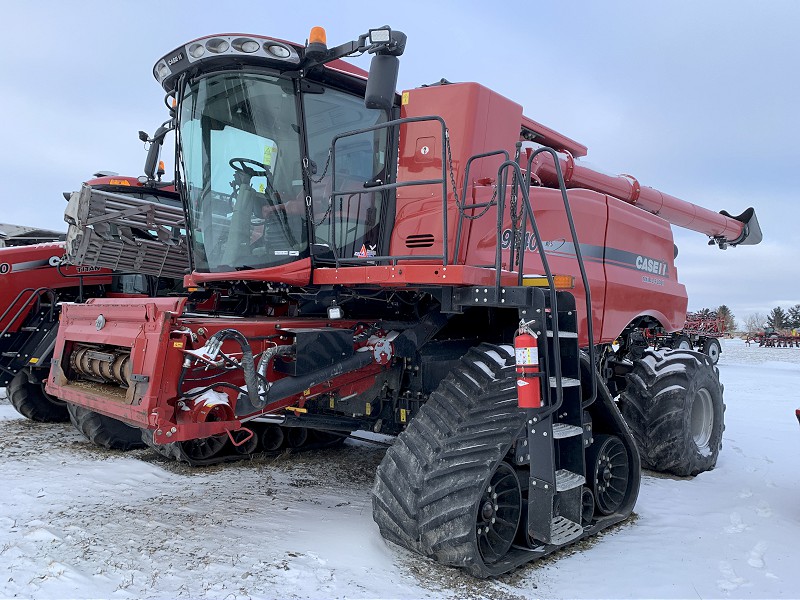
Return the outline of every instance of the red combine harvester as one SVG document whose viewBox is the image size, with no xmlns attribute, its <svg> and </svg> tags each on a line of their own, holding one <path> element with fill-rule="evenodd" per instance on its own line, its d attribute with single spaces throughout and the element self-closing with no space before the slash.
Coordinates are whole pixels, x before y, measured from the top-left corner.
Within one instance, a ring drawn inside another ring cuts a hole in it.
<svg viewBox="0 0 800 600">
<path fill-rule="evenodd" d="M 185 230 L 192 269 L 185 279 L 190 297 L 140 300 L 97 299 L 65 305 L 47 391 L 69 402 L 144 429 L 145 440 L 166 455 L 194 464 L 209 464 L 237 454 L 364 430 L 399 435 L 379 467 L 373 492 L 373 515 L 385 538 L 445 564 L 463 567 L 479 577 L 500 574 L 608 527 L 630 515 L 638 494 L 641 465 L 688 476 L 714 467 L 723 429 L 722 385 L 708 357 L 692 351 L 649 351 L 645 330 L 682 328 L 688 297 L 677 279 L 671 223 L 705 233 L 720 247 L 759 243 L 762 235 L 752 208 L 737 217 L 716 213 L 640 185 L 631 176 L 609 177 L 583 167 L 577 159 L 587 148 L 523 115 L 521 106 L 476 83 L 440 84 L 394 93 L 406 35 L 384 26 L 331 49 L 316 28 L 307 47 L 257 35 L 210 35 L 184 44 L 155 63 L 154 76 L 175 101 L 176 183 L 185 210 L 180 219 L 152 213 L 153 223 Z M 374 54 L 368 74 L 340 60 L 363 51 Z M 102 206 L 103 192 L 83 190 L 84 205 Z M 125 218 L 118 209 L 108 219 Z"/>
</svg>

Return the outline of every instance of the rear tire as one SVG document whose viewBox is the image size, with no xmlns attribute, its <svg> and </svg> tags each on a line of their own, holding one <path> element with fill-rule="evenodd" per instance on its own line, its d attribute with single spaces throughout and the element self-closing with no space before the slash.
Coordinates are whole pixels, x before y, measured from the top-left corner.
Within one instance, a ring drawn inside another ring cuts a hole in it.
<svg viewBox="0 0 800 600">
<path fill-rule="evenodd" d="M 90 442 L 107 449 L 121 450 L 125 451 L 144 447 L 139 429 L 128 425 L 118 420 L 74 404 L 67 403 L 67 408 L 70 420 L 76 429 L 84 435 Z"/>
<path fill-rule="evenodd" d="M 22 370 L 10 381 L 7 391 L 10 402 L 19 413 L 28 419 L 39 422 L 65 422 L 69 420 L 69 414 L 65 402 L 46 393 L 43 383 L 30 383 L 26 370 Z"/>
<path fill-rule="evenodd" d="M 684 476 L 695 475 L 714 468 L 721 447 L 724 419 L 723 387 L 719 380 L 718 371 L 703 354 L 680 350 L 658 353 L 648 350 L 642 359 L 635 361 L 633 370 L 627 377 L 629 383 L 620 400 L 621 411 L 637 443 L 643 468 Z"/>
</svg>

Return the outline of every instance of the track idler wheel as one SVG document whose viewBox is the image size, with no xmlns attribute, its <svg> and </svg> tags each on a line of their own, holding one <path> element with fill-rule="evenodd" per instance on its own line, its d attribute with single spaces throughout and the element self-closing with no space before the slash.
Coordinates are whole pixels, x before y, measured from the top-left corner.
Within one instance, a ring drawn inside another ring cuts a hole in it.
<svg viewBox="0 0 800 600">
<path fill-rule="evenodd" d="M 630 469 L 627 452 L 619 437 L 612 435 L 597 435 L 587 451 L 586 457 L 587 471 L 590 476 L 589 484 L 594 493 L 595 506 L 597 511 L 604 515 L 610 515 L 617 511 L 624 503 L 630 473 Z"/>
<path fill-rule="evenodd" d="M 485 564 L 492 565 L 504 557 L 514 542 L 522 513 L 522 493 L 519 480 L 513 468 L 503 460 L 497 466 L 486 488 L 478 505 L 476 526 L 478 549 Z"/>
</svg>

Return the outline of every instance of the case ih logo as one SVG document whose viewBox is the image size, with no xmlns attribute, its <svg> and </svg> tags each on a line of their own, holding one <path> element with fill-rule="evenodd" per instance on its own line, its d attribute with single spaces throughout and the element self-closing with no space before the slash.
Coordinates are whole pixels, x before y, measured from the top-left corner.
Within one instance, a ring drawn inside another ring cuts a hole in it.
<svg viewBox="0 0 800 600">
<path fill-rule="evenodd" d="M 167 66 L 171 66 L 183 59 L 183 55 L 184 54 L 180 53 L 172 57 L 167 60 Z"/>
<path fill-rule="evenodd" d="M 665 277 L 667 276 L 667 264 L 663 262 L 638 255 L 636 259 L 635 264 L 637 269 L 650 273 Z"/>
</svg>

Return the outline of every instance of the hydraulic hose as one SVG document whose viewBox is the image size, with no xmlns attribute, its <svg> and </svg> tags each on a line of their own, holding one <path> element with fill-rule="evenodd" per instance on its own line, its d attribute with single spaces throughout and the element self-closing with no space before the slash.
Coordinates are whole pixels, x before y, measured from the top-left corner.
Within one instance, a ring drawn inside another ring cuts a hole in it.
<svg viewBox="0 0 800 600">
<path fill-rule="evenodd" d="M 266 402 L 265 397 L 263 400 L 259 394 L 259 389 L 252 349 L 246 337 L 240 331 L 233 329 L 223 329 L 212 335 L 205 344 L 208 354 L 212 356 L 216 356 L 225 340 L 230 339 L 238 343 L 242 351 L 242 356 L 241 365 L 244 375 L 247 392 L 250 404 L 257 408 L 262 408 Z"/>
</svg>

